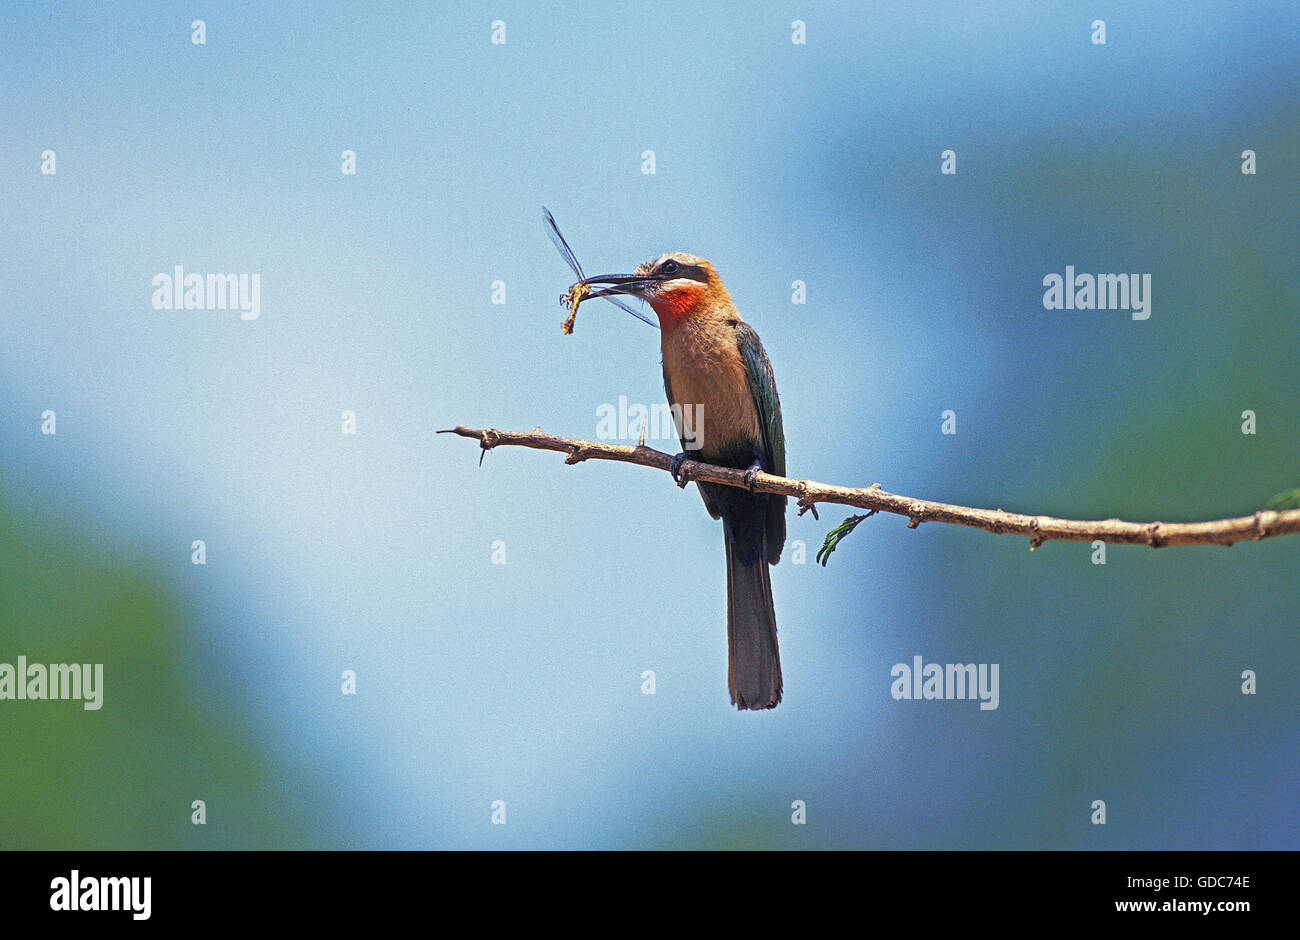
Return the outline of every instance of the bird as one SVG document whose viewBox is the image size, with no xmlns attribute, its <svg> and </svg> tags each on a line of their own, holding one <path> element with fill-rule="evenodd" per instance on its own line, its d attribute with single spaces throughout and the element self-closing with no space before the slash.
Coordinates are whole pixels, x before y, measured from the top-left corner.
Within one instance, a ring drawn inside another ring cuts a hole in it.
<svg viewBox="0 0 1300 940">
<path fill-rule="evenodd" d="M 757 472 L 785 476 L 785 442 L 780 401 L 770 361 L 756 331 L 744 321 L 713 264 L 702 258 L 674 250 L 637 266 L 632 274 L 585 278 L 591 296 L 631 295 L 648 303 L 659 319 L 665 390 L 683 448 L 673 459 L 669 469 L 680 487 L 689 482 L 680 470 L 689 450 L 697 461 L 744 470 L 748 489 L 696 481 L 707 512 L 723 524 L 727 568 L 729 687 L 732 704 L 741 710 L 771 709 L 781 701 L 783 689 L 769 567 L 779 562 L 786 538 L 786 497 L 754 491 Z"/>
</svg>

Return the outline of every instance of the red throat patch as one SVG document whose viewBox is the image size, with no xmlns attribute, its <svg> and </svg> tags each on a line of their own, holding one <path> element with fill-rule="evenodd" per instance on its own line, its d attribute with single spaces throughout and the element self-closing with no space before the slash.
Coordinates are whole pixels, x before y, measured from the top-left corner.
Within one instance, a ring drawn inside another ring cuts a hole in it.
<svg viewBox="0 0 1300 940">
<path fill-rule="evenodd" d="M 661 327 L 666 327 L 681 321 L 687 317 L 703 296 L 706 288 L 703 284 L 678 287 L 663 293 L 649 303 L 660 319 Z"/>
</svg>

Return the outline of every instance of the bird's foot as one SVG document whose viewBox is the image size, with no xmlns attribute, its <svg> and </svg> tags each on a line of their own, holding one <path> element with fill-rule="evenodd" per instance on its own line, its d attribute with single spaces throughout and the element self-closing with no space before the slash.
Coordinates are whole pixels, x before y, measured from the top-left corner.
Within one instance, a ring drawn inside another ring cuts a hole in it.
<svg viewBox="0 0 1300 940">
<path fill-rule="evenodd" d="M 755 490 L 756 486 L 758 473 L 763 469 L 759 461 L 756 460 L 744 473 L 744 479 L 747 486 L 751 492 Z"/>
<path fill-rule="evenodd" d="M 682 472 L 682 464 L 688 458 L 684 452 L 680 452 L 671 459 L 669 469 L 670 475 L 680 488 L 684 488 L 689 481 L 687 475 Z"/>
</svg>

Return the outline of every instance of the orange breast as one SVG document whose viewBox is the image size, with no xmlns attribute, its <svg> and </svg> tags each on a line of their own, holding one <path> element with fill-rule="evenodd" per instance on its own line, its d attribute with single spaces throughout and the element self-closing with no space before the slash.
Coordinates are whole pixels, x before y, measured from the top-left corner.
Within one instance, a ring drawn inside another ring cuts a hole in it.
<svg viewBox="0 0 1300 940">
<path fill-rule="evenodd" d="M 691 411 L 704 455 L 715 454 L 738 442 L 743 443 L 759 439 L 761 433 L 756 408 L 750 393 L 744 365 L 736 345 L 735 330 L 728 322 L 732 318 L 703 315 L 681 319 L 671 329 L 665 321 L 661 341 L 664 371 L 678 405 Z"/>
</svg>

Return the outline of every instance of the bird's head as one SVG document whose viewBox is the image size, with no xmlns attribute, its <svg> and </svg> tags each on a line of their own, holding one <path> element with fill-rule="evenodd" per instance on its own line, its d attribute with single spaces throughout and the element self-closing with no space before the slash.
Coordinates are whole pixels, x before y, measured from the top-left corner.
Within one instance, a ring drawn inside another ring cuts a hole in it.
<svg viewBox="0 0 1300 940">
<path fill-rule="evenodd" d="M 588 278 L 583 282 L 594 287 L 589 295 L 594 297 L 621 294 L 637 297 L 649 303 L 659 317 L 661 326 L 666 327 L 712 309 L 721 304 L 731 307 L 732 301 L 715 269 L 707 260 L 681 252 L 670 252 L 636 266 L 635 273 L 626 275 L 605 275 Z"/>
</svg>

